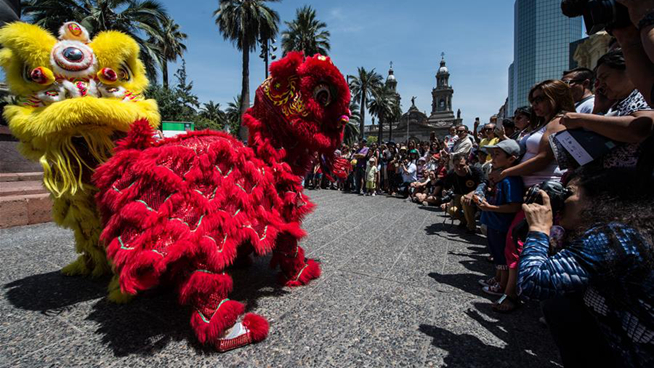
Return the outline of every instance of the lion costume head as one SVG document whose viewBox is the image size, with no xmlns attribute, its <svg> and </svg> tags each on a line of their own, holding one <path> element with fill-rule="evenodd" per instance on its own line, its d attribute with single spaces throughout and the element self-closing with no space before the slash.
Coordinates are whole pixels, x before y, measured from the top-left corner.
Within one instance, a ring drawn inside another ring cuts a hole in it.
<svg viewBox="0 0 654 368">
<path fill-rule="evenodd" d="M 139 59 L 139 45 L 130 37 L 118 31 L 108 31 L 100 33 L 91 40 L 87 31 L 76 22 L 65 23 L 60 29 L 58 39 L 38 26 L 17 22 L 0 29 L 0 66 L 4 69 L 10 90 L 18 99 L 18 104 L 6 106 L 4 115 L 12 132 L 21 142 L 21 151 L 26 157 L 40 162 L 44 169 L 44 184 L 57 197 L 67 194 L 72 195 L 88 186 L 90 175 L 97 165 L 106 161 L 111 154 L 116 133 L 128 131 L 132 123 L 144 118 L 154 127 L 158 126 L 160 119 L 155 100 L 144 100 L 142 94 L 148 85 L 143 64 Z"/>
</svg>

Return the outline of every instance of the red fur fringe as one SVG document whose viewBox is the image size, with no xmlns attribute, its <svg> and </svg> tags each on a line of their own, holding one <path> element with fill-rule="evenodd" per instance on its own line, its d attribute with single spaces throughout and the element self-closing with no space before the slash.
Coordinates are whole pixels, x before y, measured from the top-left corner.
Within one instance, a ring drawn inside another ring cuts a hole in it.
<svg viewBox="0 0 654 368">
<path fill-rule="evenodd" d="M 136 121 L 125 139 L 118 141 L 114 157 L 97 169 L 92 180 L 99 189 L 96 201 L 106 227 L 100 238 L 107 246 L 107 254 L 119 276 L 122 291 L 131 294 L 153 287 L 162 279 L 187 280 L 179 289 L 180 303 L 197 306 L 210 295 L 227 295 L 232 287 L 231 278 L 220 273 L 233 263 L 241 246 L 249 246 L 259 255 L 267 254 L 280 246 L 277 238 L 284 237 L 282 248 L 292 248 L 305 234 L 300 225 L 303 218 L 315 207 L 302 192 L 301 178 L 309 166 L 312 152 L 319 151 L 329 163 L 342 138 L 341 116 L 349 114 L 349 89 L 342 75 L 327 57 L 317 56 L 306 58 L 299 52 L 291 52 L 283 59 L 271 65 L 271 78 L 281 80 L 298 75 L 298 85 L 308 116 L 288 122 L 280 118 L 280 111 L 261 100 L 262 94 L 258 91 L 254 106 L 243 116 L 243 123 L 250 128 L 249 148 L 226 133 L 205 131 L 194 132 L 154 142 L 153 130 L 145 120 Z M 196 310 L 191 322 L 201 342 L 214 341 L 243 313 L 243 304 L 227 300 L 208 324 Z M 275 256 L 272 262 L 280 265 L 285 274 L 295 274 L 294 279 L 285 281 L 288 286 L 303 285 L 320 276 L 320 267 L 314 260 L 308 260 L 305 266 L 302 248 L 294 259 Z M 267 320 L 249 313 L 245 318 L 257 341 L 264 339 L 268 331 Z M 333 88 L 332 102 L 325 108 L 313 99 L 314 89 L 321 83 L 329 83 Z M 189 276 L 199 263 L 214 273 L 196 272 Z"/>
<path fill-rule="evenodd" d="M 255 342 L 261 341 L 267 337 L 269 330 L 269 324 L 267 320 L 263 317 L 253 313 L 249 313 L 244 316 L 242 324 L 249 329 L 252 334 L 252 337 Z"/>
</svg>

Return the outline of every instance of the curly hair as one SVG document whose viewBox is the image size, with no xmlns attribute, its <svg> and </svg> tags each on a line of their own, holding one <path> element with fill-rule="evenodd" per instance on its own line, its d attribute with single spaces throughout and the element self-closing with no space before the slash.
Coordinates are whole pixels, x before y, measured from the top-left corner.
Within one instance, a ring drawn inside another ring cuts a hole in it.
<svg viewBox="0 0 654 368">
<path fill-rule="evenodd" d="M 616 222 L 624 224 L 638 231 L 651 246 L 654 239 L 654 195 L 651 189 L 654 183 L 652 176 L 645 175 L 642 171 L 632 169 L 618 168 L 595 170 L 582 167 L 576 170 L 569 178 L 569 182 L 574 182 L 583 189 L 583 194 L 587 203 L 592 204 L 585 207 L 580 216 L 583 220 L 580 228 L 585 230 L 594 226 Z"/>
</svg>

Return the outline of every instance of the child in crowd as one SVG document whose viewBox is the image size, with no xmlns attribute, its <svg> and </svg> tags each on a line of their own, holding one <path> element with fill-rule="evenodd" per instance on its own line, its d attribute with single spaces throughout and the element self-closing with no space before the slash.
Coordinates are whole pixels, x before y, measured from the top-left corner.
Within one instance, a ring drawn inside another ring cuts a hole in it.
<svg viewBox="0 0 654 368">
<path fill-rule="evenodd" d="M 313 189 L 319 190 L 321 189 L 322 181 L 323 176 L 321 166 L 321 159 L 317 152 L 314 155 L 313 167 L 312 174 L 313 172 L 312 180 L 313 178 L 311 185 Z"/>
<path fill-rule="evenodd" d="M 379 169 L 378 171 L 377 161 L 375 157 L 371 157 L 368 161 L 366 172 L 366 195 L 375 196 L 376 190 L 376 184 L 378 181 Z"/>
<path fill-rule="evenodd" d="M 481 223 L 487 227 L 487 240 L 496 268 L 495 276 L 487 280 L 479 280 L 485 293 L 502 296 L 494 305 L 493 309 L 499 312 L 509 312 L 519 306 L 515 285 L 517 283 L 513 274 L 513 280 L 509 280 L 509 274 L 505 256 L 505 247 L 508 230 L 516 213 L 521 209 L 524 187 L 520 177 L 507 177 L 493 186 L 486 198 L 481 198 L 473 193 L 467 196 L 467 201 L 473 200 L 482 212 Z M 493 168 L 504 170 L 514 165 L 518 160 L 520 153 L 520 148 L 517 142 L 513 140 L 505 140 L 491 146 L 485 146 L 491 155 Z M 496 307 L 503 304 L 505 299 L 509 299 L 514 307 L 508 310 L 504 308 L 500 309 Z"/>
</svg>

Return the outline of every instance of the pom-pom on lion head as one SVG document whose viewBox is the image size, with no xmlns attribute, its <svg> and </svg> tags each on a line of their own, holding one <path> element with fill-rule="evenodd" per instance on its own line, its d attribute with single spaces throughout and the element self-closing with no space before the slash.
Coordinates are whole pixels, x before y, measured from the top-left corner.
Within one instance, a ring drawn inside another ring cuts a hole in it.
<svg viewBox="0 0 654 368">
<path fill-rule="evenodd" d="M 302 52 L 290 52 L 287 56 L 271 65 L 270 76 L 256 91 L 255 105 L 244 114 L 244 122 L 250 130 L 250 145 L 257 144 L 257 139 L 268 136 L 280 148 L 293 151 L 302 151 L 317 152 L 330 157 L 341 142 L 345 124 L 349 121 L 350 92 L 344 77 L 328 57 L 321 55 L 305 58 Z"/>
<path fill-rule="evenodd" d="M 130 37 L 120 32 L 110 31 L 99 33 L 92 41 L 86 29 L 74 22 L 65 23 L 60 29 L 58 38 L 38 26 L 17 22 L 0 28 L 0 65 L 4 70 L 9 88 L 18 98 L 19 104 L 5 107 L 4 115 L 14 135 L 21 141 L 22 152 L 29 158 L 40 161 L 44 168 L 45 185 L 56 195 L 73 194 L 87 183 L 89 172 L 108 158 L 113 147 L 113 140 L 115 132 L 127 132 L 133 122 L 144 118 L 154 127 L 158 126 L 160 119 L 155 100 L 145 100 L 142 95 L 148 84 L 143 63 L 138 59 L 139 45 Z"/>
</svg>

